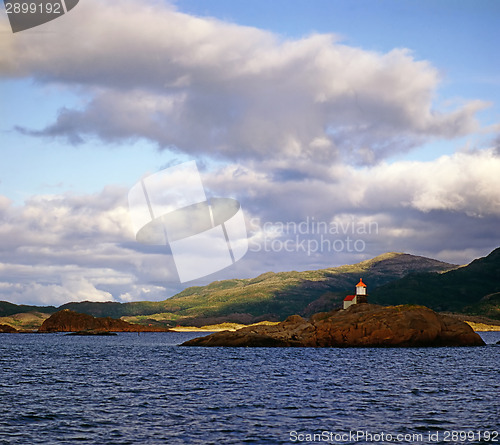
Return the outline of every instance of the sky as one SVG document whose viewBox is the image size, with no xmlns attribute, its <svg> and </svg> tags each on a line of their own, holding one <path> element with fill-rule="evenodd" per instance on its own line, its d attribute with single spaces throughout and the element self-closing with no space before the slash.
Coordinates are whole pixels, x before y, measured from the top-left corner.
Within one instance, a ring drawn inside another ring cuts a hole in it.
<svg viewBox="0 0 500 445">
<path fill-rule="evenodd" d="M 500 61 L 498 53 L 500 6 L 499 1 L 424 1 L 255 0 L 246 2 L 225 0 L 84 0 L 62 17 L 29 30 L 12 33 L 5 9 L 0 12 L 0 299 L 20 304 L 58 305 L 71 301 L 114 301 L 163 300 L 189 286 L 206 284 L 216 280 L 254 277 L 268 271 L 307 270 L 351 264 L 391 251 L 421 255 L 456 264 L 466 264 L 500 246 Z M 146 245 L 137 241 L 129 210 L 128 191 L 142 178 L 188 161 L 195 161 L 207 196 L 232 198 L 240 203 L 248 235 L 248 253 L 232 265 L 202 278 L 181 283 L 170 245 Z"/>
</svg>

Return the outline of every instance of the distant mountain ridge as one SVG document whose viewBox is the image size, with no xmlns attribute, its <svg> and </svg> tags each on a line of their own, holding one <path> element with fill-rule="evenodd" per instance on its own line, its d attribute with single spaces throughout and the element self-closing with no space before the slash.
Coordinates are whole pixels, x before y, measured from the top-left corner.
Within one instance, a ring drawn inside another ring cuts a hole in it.
<svg viewBox="0 0 500 445">
<path fill-rule="evenodd" d="M 500 248 L 497 248 L 485 257 L 474 260 L 469 265 L 451 270 L 445 273 L 424 273 L 410 274 L 399 280 L 377 287 L 371 294 L 373 300 L 380 304 L 422 304 L 438 311 L 452 311 L 465 312 L 470 314 L 486 316 L 490 318 L 500 319 Z"/>
<path fill-rule="evenodd" d="M 228 280 L 212 283 L 206 286 L 189 288 L 167 300 L 179 312 L 191 319 L 196 324 L 208 322 L 217 323 L 224 321 L 247 323 L 268 320 L 276 321 L 283 320 L 290 315 L 297 314 L 309 316 L 317 312 L 328 310 L 339 305 L 347 293 L 353 293 L 355 285 L 361 277 L 373 288 L 403 277 L 412 272 L 435 271 L 446 271 L 459 266 L 427 258 L 401 253 L 391 252 L 356 264 L 312 271 L 294 272 L 268 272 L 252 279 Z"/>
<path fill-rule="evenodd" d="M 35 311 L 51 313 L 64 309 L 68 309 L 98 317 L 124 317 L 129 321 L 165 325 L 188 324 L 205 324 L 213 322 L 229 321 L 246 323 L 264 320 L 283 320 L 288 316 L 296 313 L 306 316 L 319 311 L 328 310 L 340 304 L 347 292 L 351 294 L 357 281 L 362 276 L 369 285 L 369 290 L 416 272 L 441 272 L 456 268 L 457 266 L 432 259 L 403 253 L 387 253 L 356 264 L 311 271 L 297 272 L 268 272 L 252 279 L 236 279 L 213 282 L 205 286 L 191 287 L 164 301 L 152 302 L 147 301 L 127 303 L 104 302 L 75 302 L 65 304 L 59 307 L 20 306 L 5 302 L 0 302 L 0 317 L 22 312 Z"/>
<path fill-rule="evenodd" d="M 340 306 L 344 297 L 354 291 L 354 287 L 361 276 L 368 287 L 368 298 L 370 303 L 392 305 L 409 303 L 427 306 L 434 310 L 466 313 L 500 319 L 500 247 L 485 257 L 477 259 L 466 266 L 458 266 L 428 258 L 402 253 L 387 253 L 356 264 L 311 271 L 268 272 L 251 279 L 235 279 L 213 282 L 205 286 L 196 286 L 188 288 L 173 297 L 158 302 L 144 301 L 127 303 L 105 302 L 75 302 L 64 304 L 58 308 L 18 305 L 0 301 L 0 316 L 37 311 L 51 314 L 59 310 L 68 309 L 98 317 L 122 318 L 126 321 L 154 326 L 199 325 L 213 324 L 222 322 L 251 323 L 264 320 L 281 321 L 290 315 L 297 314 L 306 317 L 318 312 L 327 311 Z"/>
</svg>

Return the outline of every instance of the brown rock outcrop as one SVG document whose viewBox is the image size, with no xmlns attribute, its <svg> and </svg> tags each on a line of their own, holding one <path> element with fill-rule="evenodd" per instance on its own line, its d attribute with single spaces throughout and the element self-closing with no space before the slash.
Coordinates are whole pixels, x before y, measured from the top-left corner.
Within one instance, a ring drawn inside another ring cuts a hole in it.
<svg viewBox="0 0 500 445">
<path fill-rule="evenodd" d="M 150 327 L 129 323 L 123 320 L 106 317 L 94 317 L 90 315 L 75 312 L 67 309 L 55 313 L 45 320 L 38 330 L 39 333 L 58 332 L 98 331 L 121 332 L 161 332 L 167 330 L 157 327 Z"/>
<path fill-rule="evenodd" d="M 19 331 L 10 325 L 0 324 L 0 333 L 16 333 Z"/>
<path fill-rule="evenodd" d="M 297 315 L 289 317 L 283 322 L 273 326 L 254 326 L 243 328 L 233 332 L 225 331 L 198 338 L 185 342 L 182 346 L 270 346 L 293 347 L 408 347 L 431 346 L 481 346 L 485 344 L 479 335 L 466 323 L 448 316 L 438 314 L 430 309 L 422 306 L 411 306 L 407 305 L 385 307 L 369 304 L 358 304 L 343 310 L 315 314 L 308 321 Z"/>
</svg>

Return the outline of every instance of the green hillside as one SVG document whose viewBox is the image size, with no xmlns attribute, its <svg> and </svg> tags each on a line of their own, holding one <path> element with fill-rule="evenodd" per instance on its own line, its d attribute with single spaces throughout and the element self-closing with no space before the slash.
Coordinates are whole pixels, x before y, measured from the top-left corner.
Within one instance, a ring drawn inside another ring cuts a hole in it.
<svg viewBox="0 0 500 445">
<path fill-rule="evenodd" d="M 371 301 L 383 304 L 407 303 L 425 305 L 437 311 L 449 311 L 488 316 L 488 317 L 500 319 L 500 247 L 484 258 L 477 259 L 468 265 L 445 273 L 425 273 L 411 274 L 399 280 L 380 286 L 370 293 Z"/>
<path fill-rule="evenodd" d="M 279 321 L 293 314 L 308 316 L 321 311 L 327 311 L 340 306 L 344 297 L 354 292 L 354 288 L 361 276 L 368 286 L 369 302 L 381 304 L 422 304 L 439 311 L 451 311 L 500 318 L 500 249 L 496 249 L 489 256 L 474 261 L 467 266 L 460 267 L 428 258 L 400 253 L 389 253 L 355 264 L 313 271 L 267 272 L 255 278 L 217 281 L 205 286 L 191 287 L 168 299 L 157 302 L 108 303 L 88 302 L 68 303 L 59 307 L 18 306 L 7 302 L 0 302 L 0 316 L 33 311 L 51 313 L 61 309 L 68 309 L 100 317 L 109 316 L 115 318 L 124 317 L 127 321 L 159 325 L 203 325 L 223 322 L 250 323 L 264 320 Z"/>
<path fill-rule="evenodd" d="M 224 321 L 245 323 L 256 322 L 263 320 L 284 320 L 287 316 L 298 313 L 307 316 L 319 311 L 328 310 L 339 305 L 347 293 L 353 293 L 355 285 L 361 276 L 373 288 L 405 276 L 409 273 L 421 271 L 439 271 L 448 270 L 457 266 L 422 257 L 399 253 L 387 253 L 373 259 L 350 265 L 313 271 L 295 272 L 268 272 L 252 279 L 238 279 L 217 281 L 205 286 L 190 287 L 169 299 L 159 302 L 139 302 L 123 304 L 113 303 L 69 303 L 63 307 L 97 316 L 127 317 L 128 321 L 144 323 L 177 325 L 182 324 L 202 325 Z"/>
<path fill-rule="evenodd" d="M 0 301 L 0 317 L 5 317 L 20 313 L 35 312 L 39 311 L 40 312 L 48 313 L 52 314 L 58 310 L 55 306 L 46 306 L 42 307 L 38 306 L 18 305 L 5 301 Z"/>
<path fill-rule="evenodd" d="M 388 253 L 369 260 L 355 264 L 313 271 L 276 273 L 268 272 L 252 279 L 238 279 L 218 281 L 205 286 L 190 287 L 171 298 L 158 302 L 143 302 L 121 303 L 111 302 L 101 303 L 88 301 L 67 303 L 58 308 L 52 307 L 20 306 L 5 302 L 0 302 L 0 316 L 7 316 L 16 313 L 34 311 L 52 313 L 61 309 L 69 309 L 99 317 L 108 316 L 116 318 L 123 317 L 134 317 L 129 319 L 136 322 L 162 324 L 205 324 L 212 321 L 254 322 L 265 319 L 274 320 L 281 320 L 294 313 L 299 313 L 306 316 L 322 310 L 328 310 L 340 304 L 346 293 L 352 293 L 359 278 L 363 277 L 372 288 L 400 278 L 412 272 L 448 270 L 457 266 L 422 257 L 399 253 Z"/>
</svg>

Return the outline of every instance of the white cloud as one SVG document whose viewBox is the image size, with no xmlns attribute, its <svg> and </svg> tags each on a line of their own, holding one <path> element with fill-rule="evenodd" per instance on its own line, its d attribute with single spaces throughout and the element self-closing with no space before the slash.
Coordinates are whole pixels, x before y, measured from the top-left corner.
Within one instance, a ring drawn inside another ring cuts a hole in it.
<svg viewBox="0 0 500 445">
<path fill-rule="evenodd" d="M 337 166 L 331 169 L 330 179 L 291 178 L 285 182 L 241 165 L 229 165 L 201 174 L 210 196 L 233 196 L 240 201 L 247 219 L 250 252 L 233 267 L 190 284 L 203 284 L 217 279 L 251 277 L 267 271 L 321 268 L 360 261 L 387 251 L 405 251 L 455 262 L 465 262 L 500 245 L 498 230 L 500 219 L 499 177 L 500 157 L 491 149 L 445 156 L 431 162 L 402 162 L 359 168 Z M 127 189 L 107 186 L 101 193 L 86 195 L 64 194 L 32 197 L 22 206 L 16 206 L 0 196 L 0 299 L 21 303 L 54 304 L 83 300 L 110 301 L 163 300 L 181 289 L 170 253 L 166 246 L 145 246 L 135 242 L 126 204 Z M 337 231 L 321 232 L 324 223 L 338 227 Z M 305 230 L 295 230 L 293 225 L 309 221 Z"/>
<path fill-rule="evenodd" d="M 433 137 L 451 138 L 478 130 L 475 113 L 487 105 L 475 100 L 452 111 L 441 111 L 433 101 L 440 81 L 438 70 L 426 61 L 416 61 L 409 50 L 398 49 L 382 54 L 343 45 L 332 35 L 312 35 L 296 40 L 285 40 L 267 31 L 184 14 L 163 3 L 132 0 L 108 1 L 88 0 L 62 19 L 44 25 L 48 32 L 10 34 L 5 31 L 0 48 L 0 74 L 13 77 L 33 77 L 41 82 L 65 84 L 82 93 L 87 102 L 79 109 L 63 108 L 53 123 L 40 130 L 18 128 L 23 132 L 34 135 L 66 138 L 73 143 L 79 143 L 92 134 L 106 141 L 118 141 L 130 138 L 148 138 L 163 148 L 173 147 L 192 154 L 222 157 L 235 161 L 251 158 L 272 161 L 284 159 L 321 165 L 334 163 L 340 159 L 352 163 L 371 164 L 396 152 L 409 150 L 423 140 Z"/>
<path fill-rule="evenodd" d="M 249 221 L 256 217 L 262 222 L 302 222 L 310 217 L 319 222 L 377 224 L 376 232 L 350 235 L 366 243 L 364 251 L 303 252 L 294 240 L 295 251 L 251 251 L 233 267 L 203 280 L 254 276 L 269 270 L 311 269 L 359 261 L 390 250 L 407 251 L 462 264 L 499 246 L 500 198 L 500 163 L 498 139 L 493 149 L 458 153 L 428 162 L 384 162 L 391 154 L 407 151 L 424 141 L 459 136 L 480 131 L 475 115 L 488 104 L 476 100 L 459 104 L 453 109 L 435 102 L 441 81 L 439 70 L 426 61 L 417 61 L 407 48 L 378 53 L 341 44 L 334 35 L 311 35 L 292 41 L 262 30 L 184 14 L 161 2 L 131 0 L 84 0 L 69 15 L 44 25 L 46 32 L 10 33 L 0 25 L 0 77 L 32 78 L 39 84 L 59 84 L 82 96 L 79 107 L 63 107 L 44 129 L 18 127 L 19 132 L 42 137 L 64 137 L 75 145 L 94 135 L 104 142 L 143 138 L 156 142 L 159 147 L 183 151 L 198 159 L 226 159 L 226 165 L 204 172 L 203 181 L 209 196 L 237 197 Z M 33 196 L 19 207 L 0 195 L 0 299 L 21 303 L 56 304 L 80 300 L 109 301 L 161 300 L 181 290 L 168 247 L 142 245 L 134 241 L 124 188 L 110 186 L 97 194 L 61 194 Z M 250 227 L 251 244 L 260 245 L 267 240 L 286 241 L 294 237 L 271 228 Z M 305 233 L 306 241 L 319 241 L 318 233 Z M 340 235 L 329 235 L 329 241 L 346 239 Z"/>
<path fill-rule="evenodd" d="M 339 222 L 346 225 L 351 220 L 357 224 L 374 224 L 375 229 L 358 237 L 350 233 L 352 239 L 361 238 L 367 245 L 365 252 L 349 252 L 344 250 L 314 257 L 300 252 L 269 252 L 258 259 L 269 269 L 312 268 L 317 265 L 338 264 L 353 262 L 391 250 L 404 251 L 433 257 L 452 262 L 459 258 L 466 262 L 474 258 L 459 252 L 485 254 L 500 245 L 500 238 L 497 227 L 500 222 L 500 198 L 498 192 L 500 185 L 500 159 L 492 148 L 480 151 L 459 153 L 426 162 L 398 162 L 390 164 L 382 163 L 372 167 L 356 168 L 349 166 L 336 166 L 330 170 L 330 175 L 316 179 L 299 177 L 283 182 L 270 175 L 239 166 L 224 166 L 220 172 L 207 180 L 211 188 L 225 195 L 232 193 L 240 200 L 247 215 L 252 244 L 271 243 L 273 239 L 294 239 L 288 234 L 274 231 L 271 224 L 263 228 L 266 223 L 302 222 L 313 218 L 318 222 Z M 344 240 L 342 233 L 328 238 Z M 308 232 L 306 239 L 321 239 Z"/>
<path fill-rule="evenodd" d="M 9 281 L 3 281 L 0 287 L 0 295 L 2 299 L 6 299 L 11 302 L 23 304 L 27 303 L 41 305 L 60 305 L 72 301 L 113 301 L 113 296 L 108 292 L 97 289 L 93 283 L 88 279 L 81 275 L 83 271 L 73 267 L 73 271 L 65 270 L 66 274 L 54 275 L 53 274 L 57 268 L 49 267 L 42 267 L 35 265 L 26 266 L 10 264 L 11 265 L 0 264 L 0 271 L 4 280 L 9 278 L 12 280 L 14 274 L 17 282 Z M 43 269 L 47 273 L 44 278 L 50 282 L 44 281 L 33 275 L 42 272 Z M 33 278 L 38 278 L 40 282 L 34 282 Z M 30 268 L 29 272 L 25 269 Z"/>
<path fill-rule="evenodd" d="M 472 216 L 500 216 L 500 175 L 500 158 L 492 148 L 474 152 L 459 152 L 449 156 L 443 156 L 433 161 L 401 161 L 389 164 L 381 163 L 375 166 L 361 168 L 346 165 L 327 168 L 316 178 L 296 176 L 285 181 L 259 170 L 260 163 L 253 168 L 236 165 L 225 165 L 213 176 L 208 176 L 205 180 L 209 187 L 227 195 L 234 194 L 244 203 L 255 209 L 288 218 L 295 218 L 318 214 L 326 215 L 330 212 L 367 211 L 371 212 L 386 211 L 408 208 L 421 212 L 442 211 L 460 212 Z"/>
<path fill-rule="evenodd" d="M 45 304 L 61 304 L 68 301 L 107 301 L 111 300 L 120 301 L 120 295 L 129 293 L 137 300 L 148 298 L 163 299 L 173 294 L 168 285 L 177 278 L 166 246 L 155 246 L 148 249 L 135 242 L 126 202 L 127 189 L 107 187 L 100 193 L 89 195 L 67 194 L 31 197 L 21 206 L 14 206 L 5 197 L 0 197 L 0 283 L 0 299 L 22 303 Z"/>
<path fill-rule="evenodd" d="M 375 187 L 371 178 L 365 178 L 366 205 L 370 207 L 387 207 L 392 202 L 412 207 L 420 211 L 426 212 L 437 210 L 460 212 L 476 217 L 491 215 L 500 216 L 500 196 L 497 192 L 500 188 L 500 159 L 491 149 L 470 153 L 456 153 L 450 156 L 443 156 L 431 162 L 402 162 L 389 165 L 379 165 L 371 172 L 378 180 Z"/>
</svg>

